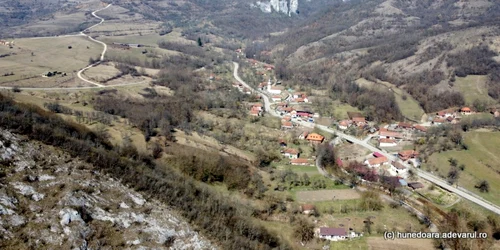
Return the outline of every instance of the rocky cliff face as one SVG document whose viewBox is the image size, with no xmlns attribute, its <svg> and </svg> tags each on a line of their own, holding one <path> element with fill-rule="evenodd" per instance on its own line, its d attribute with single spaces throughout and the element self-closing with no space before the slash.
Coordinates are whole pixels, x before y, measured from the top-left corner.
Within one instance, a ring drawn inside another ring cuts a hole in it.
<svg viewBox="0 0 500 250">
<path fill-rule="evenodd" d="M 139 193 L 123 185 L 119 181 L 97 171 L 91 165 L 74 158 L 55 148 L 35 142 L 30 142 L 8 132 L 0 129 L 0 249 L 169 249 L 211 249 L 215 248 L 208 240 L 196 232 L 174 211 L 160 202 L 144 197 Z"/>
<path fill-rule="evenodd" d="M 263 12 L 270 13 L 274 11 L 275 12 L 286 14 L 290 16 L 295 13 L 297 13 L 299 4 L 298 5 L 298 0 L 269 0 L 265 1 L 260 1 L 256 2 L 255 6 L 259 7 Z"/>
</svg>

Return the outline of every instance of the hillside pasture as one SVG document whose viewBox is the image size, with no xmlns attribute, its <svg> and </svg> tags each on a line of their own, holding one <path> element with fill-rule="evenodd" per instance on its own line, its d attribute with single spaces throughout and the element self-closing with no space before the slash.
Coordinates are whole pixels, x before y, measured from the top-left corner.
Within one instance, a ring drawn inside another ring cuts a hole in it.
<svg viewBox="0 0 500 250">
<path fill-rule="evenodd" d="M 450 168 L 448 159 L 452 158 L 457 159 L 459 165 L 464 164 L 466 168 L 462 172 L 458 181 L 458 185 L 471 191 L 496 204 L 500 204 L 500 176 L 500 132 L 476 131 L 465 133 L 465 143 L 468 147 L 468 150 L 452 150 L 434 154 L 430 156 L 428 165 L 437 166 L 439 173 L 446 176 Z M 490 186 L 489 193 L 482 193 L 474 186 L 482 180 L 487 180 Z"/>
<path fill-rule="evenodd" d="M 465 77 L 457 77 L 453 88 L 463 94 L 465 101 L 467 105 L 472 105 L 475 100 L 485 100 L 491 102 L 495 101 L 488 95 L 488 91 L 486 83 L 487 79 L 487 76 L 475 75 L 470 75 Z"/>
</svg>

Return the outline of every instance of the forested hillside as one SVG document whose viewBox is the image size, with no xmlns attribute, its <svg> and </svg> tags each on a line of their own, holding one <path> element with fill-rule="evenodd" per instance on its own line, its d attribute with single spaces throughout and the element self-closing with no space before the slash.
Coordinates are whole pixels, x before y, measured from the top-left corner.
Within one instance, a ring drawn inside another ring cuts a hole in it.
<svg viewBox="0 0 500 250">
<path fill-rule="evenodd" d="M 405 90 L 417 100 L 425 111 L 430 112 L 454 106 L 465 105 L 463 94 L 453 87 L 455 78 L 470 75 L 488 75 L 488 94 L 498 100 L 499 86 L 498 79 L 499 65 L 498 61 L 499 43 L 500 3 L 493 1 L 481 1 L 467 2 L 454 0 L 438 1 L 375 1 L 352 1 L 336 5 L 300 27 L 270 38 L 267 47 L 276 48 L 274 60 L 279 63 L 280 77 L 292 84 L 311 85 L 329 90 L 334 96 L 339 97 L 354 106 L 362 107 L 366 101 L 359 97 L 360 87 L 353 86 L 353 80 L 362 77 L 373 81 L 380 80 L 389 82 Z"/>
</svg>

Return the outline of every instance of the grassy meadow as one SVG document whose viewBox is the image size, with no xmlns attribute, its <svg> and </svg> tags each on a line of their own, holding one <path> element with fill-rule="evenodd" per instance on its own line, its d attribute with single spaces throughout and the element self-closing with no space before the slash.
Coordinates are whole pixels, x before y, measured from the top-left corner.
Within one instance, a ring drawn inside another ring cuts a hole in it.
<svg viewBox="0 0 500 250">
<path fill-rule="evenodd" d="M 478 194 L 484 198 L 496 204 L 500 204 L 500 182 L 498 181 L 500 177 L 500 132 L 492 132 L 479 130 L 465 133 L 465 143 L 469 149 L 460 151 L 454 150 L 433 154 L 429 159 L 428 165 L 437 166 L 440 173 L 446 176 L 450 168 L 448 158 L 456 158 L 459 164 L 465 164 L 465 169 L 461 173 L 458 183 L 458 185 Z M 490 193 L 482 193 L 474 187 L 480 180 L 487 180 L 490 186 Z"/>
</svg>

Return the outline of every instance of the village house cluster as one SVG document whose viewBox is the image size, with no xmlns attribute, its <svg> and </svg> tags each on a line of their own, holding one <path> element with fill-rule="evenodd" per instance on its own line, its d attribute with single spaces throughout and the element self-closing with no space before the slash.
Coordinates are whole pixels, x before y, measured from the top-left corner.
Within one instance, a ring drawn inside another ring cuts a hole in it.
<svg viewBox="0 0 500 250">
<path fill-rule="evenodd" d="M 270 94 L 273 102 L 286 102 L 291 104 L 298 103 L 296 104 L 305 103 L 311 103 L 306 93 L 302 92 L 296 92 L 292 90 L 286 90 L 284 86 L 278 84 L 278 82 L 273 85 L 270 78 L 267 82 L 262 82 L 258 84 L 257 89 L 261 91 L 264 91 Z"/>
<path fill-rule="evenodd" d="M 369 125 L 365 118 L 361 113 L 357 112 L 347 112 L 349 119 L 339 121 L 337 126 L 339 130 L 346 130 L 350 128 L 352 126 L 354 126 L 358 128 L 364 128 Z"/>
<path fill-rule="evenodd" d="M 419 154 L 416 150 L 403 150 L 397 153 L 398 160 L 394 161 L 390 161 L 387 157 L 378 152 L 374 152 L 372 155 L 373 157 L 365 160 L 364 164 L 367 168 L 358 170 L 363 172 L 358 173 L 365 175 L 367 170 L 372 171 L 373 175 L 382 176 L 395 176 L 403 179 L 408 177 L 408 169 L 403 163 L 405 162 L 411 165 L 415 166 L 419 166 L 420 162 L 418 158 Z"/>
<path fill-rule="evenodd" d="M 280 140 L 280 145 L 282 148 L 281 153 L 285 158 L 291 160 L 288 162 L 292 165 L 311 166 L 315 166 L 314 159 L 306 158 L 301 158 L 299 153 L 301 153 L 299 149 L 291 148 L 287 147 L 287 143 L 283 140 Z M 325 139 L 325 137 L 319 134 L 315 133 L 309 133 L 308 131 L 304 131 L 299 135 L 298 140 L 305 140 L 309 142 L 311 146 L 316 146 L 314 145 L 321 144 Z"/>
<path fill-rule="evenodd" d="M 458 110 L 454 108 L 447 109 L 436 112 L 434 116 L 429 117 L 431 124 L 432 125 L 440 125 L 448 123 L 451 124 L 457 124 L 463 116 L 465 116 L 470 115 L 474 113 L 469 107 L 462 107 L 462 108 Z"/>
<path fill-rule="evenodd" d="M 378 138 L 378 146 L 382 148 L 390 148 L 397 147 L 403 141 L 412 141 L 424 135 L 427 131 L 427 127 L 421 125 L 404 122 L 398 122 L 400 123 L 388 125 L 379 129 L 378 135 L 377 140 Z"/>
</svg>

